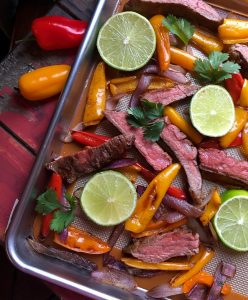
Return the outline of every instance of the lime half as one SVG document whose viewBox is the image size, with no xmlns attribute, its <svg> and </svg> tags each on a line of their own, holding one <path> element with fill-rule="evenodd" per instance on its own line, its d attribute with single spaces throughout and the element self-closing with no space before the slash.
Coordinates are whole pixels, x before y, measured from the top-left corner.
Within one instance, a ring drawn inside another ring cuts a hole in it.
<svg viewBox="0 0 248 300">
<path fill-rule="evenodd" d="M 231 190 L 224 192 L 221 196 L 223 203 L 214 218 L 214 226 L 217 233 L 222 242 L 228 247 L 238 251 L 248 251 L 248 192 L 243 190 Z"/>
<path fill-rule="evenodd" d="M 220 86 L 216 85 L 207 85 L 199 90 L 193 97 L 190 106 L 190 112 L 191 120 L 194 126 L 198 131 L 204 135 L 212 137 L 218 137 L 224 135 L 231 130 L 235 120 L 235 114 L 234 105 L 231 97 L 227 90 Z"/>
<path fill-rule="evenodd" d="M 134 186 L 125 176 L 120 173 L 112 171 L 105 171 L 97 174 L 92 177 L 86 184 L 81 196 L 81 204 L 82 208 L 86 214 L 91 220 L 100 225 L 107 226 L 119 224 L 129 218 L 132 214 L 136 206 L 137 194 Z"/>
<path fill-rule="evenodd" d="M 97 47 L 100 55 L 105 62 L 112 67 L 120 70 L 129 71 L 138 69 L 144 66 L 151 58 L 155 50 L 156 44 L 156 36 L 153 27 L 147 19 L 138 13 L 128 11 L 114 15 L 104 24 L 99 33 L 97 41 Z"/>
</svg>

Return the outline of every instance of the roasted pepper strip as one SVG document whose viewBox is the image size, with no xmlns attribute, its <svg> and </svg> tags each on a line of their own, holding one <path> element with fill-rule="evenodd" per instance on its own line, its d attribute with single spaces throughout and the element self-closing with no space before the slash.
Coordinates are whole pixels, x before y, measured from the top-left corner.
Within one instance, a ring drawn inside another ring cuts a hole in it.
<svg viewBox="0 0 248 300">
<path fill-rule="evenodd" d="M 53 173 L 50 179 L 48 186 L 48 188 L 53 189 L 56 193 L 57 198 L 58 202 L 61 198 L 62 196 L 62 178 L 59 174 L 55 173 Z M 50 225 L 53 218 L 53 214 L 52 212 L 48 214 L 43 216 L 42 219 L 41 234 L 43 238 L 47 237 L 50 231 Z"/>
<path fill-rule="evenodd" d="M 242 145 L 242 132 L 240 132 L 236 138 L 229 146 L 230 147 L 237 147 Z"/>
<path fill-rule="evenodd" d="M 176 287 L 180 286 L 185 283 L 185 282 L 191 278 L 196 274 L 201 271 L 206 264 L 212 259 L 214 255 L 214 251 L 212 249 L 208 248 L 206 248 L 204 252 L 200 258 L 191 269 L 187 272 L 182 274 L 177 277 L 172 279 L 171 282 L 170 281 L 172 287 Z"/>
<path fill-rule="evenodd" d="M 238 135 L 243 129 L 246 123 L 247 119 L 247 113 L 244 109 L 237 107 L 235 109 L 235 121 L 233 126 L 231 130 L 225 135 L 219 139 L 220 144 L 222 148 L 226 148 L 229 147 L 232 142 L 236 139 Z"/>
<path fill-rule="evenodd" d="M 170 47 L 169 32 L 162 23 L 164 16 L 162 15 L 154 15 L 150 20 L 151 25 L 152 25 L 156 35 L 156 48 L 159 65 L 161 71 L 165 71 L 169 68 L 170 60 Z"/>
<path fill-rule="evenodd" d="M 201 31 L 202 30 L 196 29 L 198 30 L 195 30 L 193 35 L 191 39 L 198 48 L 204 52 L 204 53 L 209 54 L 214 51 L 220 51 L 220 53 L 223 49 L 223 45 L 222 41 L 218 39 L 215 35 Z"/>
<path fill-rule="evenodd" d="M 187 219 L 186 218 L 171 224 L 167 224 L 166 222 L 158 224 L 157 228 L 153 229 L 149 229 L 150 227 L 150 222 L 148 225 L 146 230 L 140 233 L 133 233 L 131 234 L 133 238 L 140 238 L 150 236 L 157 234 L 168 232 L 173 230 L 186 224 L 187 223 Z M 154 226 L 155 228 L 155 225 Z"/>
<path fill-rule="evenodd" d="M 121 77 L 115 78 L 110 80 L 110 84 L 119 84 L 131 81 L 137 79 L 137 76 L 129 76 L 127 77 Z"/>
<path fill-rule="evenodd" d="M 25 98 L 32 101 L 41 100 L 54 96 L 61 92 L 66 82 L 69 73 L 71 68 L 69 65 L 54 65 L 40 68 L 30 72 L 23 74 L 19 79 L 18 85 L 21 95 Z"/>
<path fill-rule="evenodd" d="M 92 235 L 88 233 L 73 226 L 70 226 L 66 229 L 68 229 L 68 235 L 65 241 L 64 242 L 60 240 L 60 238 L 59 234 L 55 234 L 54 241 L 55 243 L 60 245 L 68 249 L 72 250 L 76 252 L 80 252 L 92 254 L 102 254 L 107 252 L 111 250 L 107 243 Z"/>
<path fill-rule="evenodd" d="M 214 279 L 214 277 L 208 273 L 204 271 L 201 271 L 188 280 L 183 284 L 183 291 L 185 294 L 191 291 L 194 286 L 198 284 L 202 284 L 207 286 L 210 287 L 212 286 Z M 223 295 L 227 295 L 231 293 L 232 289 L 230 285 L 225 283 L 222 288 L 221 292 Z"/>
<path fill-rule="evenodd" d="M 199 132 L 195 129 L 173 108 L 169 106 L 166 106 L 164 110 L 164 115 L 168 117 L 171 123 L 177 126 L 181 131 L 185 133 L 194 144 L 198 144 L 202 141 L 203 137 Z"/>
<path fill-rule="evenodd" d="M 245 78 L 244 83 L 241 90 L 239 101 L 239 105 L 244 107 L 248 107 L 248 80 L 246 79 Z"/>
<path fill-rule="evenodd" d="M 193 265 L 188 262 L 168 262 L 154 263 L 150 263 L 144 262 L 140 260 L 132 258 L 121 258 L 121 261 L 125 263 L 127 265 L 138 269 L 151 270 L 157 270 L 172 271 L 189 270 Z"/>
<path fill-rule="evenodd" d="M 103 113 L 105 109 L 106 101 L 106 85 L 105 66 L 103 62 L 100 62 L 97 66 L 94 72 L 92 80 L 90 86 L 87 98 L 87 101 L 85 109 L 83 118 L 83 122 L 85 126 L 89 126 L 98 124 L 103 119 L 104 115 Z"/>
<path fill-rule="evenodd" d="M 125 225 L 125 229 L 132 232 L 137 233 L 144 231 L 146 227 L 151 220 L 159 206 L 172 181 L 174 180 L 180 169 L 180 164 L 173 164 L 158 174 L 150 183 L 145 191 L 139 199 L 137 203 L 136 208 L 134 212 L 130 218 L 126 221 Z"/>
<path fill-rule="evenodd" d="M 224 19 L 224 20 L 223 24 L 219 26 L 218 30 L 220 39 L 222 40 L 224 44 L 246 43 L 248 42 L 248 23 L 246 20 L 230 19 Z"/>
<path fill-rule="evenodd" d="M 178 65 L 189 71 L 193 71 L 196 59 L 197 58 L 191 55 L 187 52 L 178 48 L 172 47 L 170 47 L 171 61 L 171 63 Z"/>
<path fill-rule="evenodd" d="M 110 139 L 110 137 L 105 136 L 96 134 L 94 133 L 83 131 L 76 131 L 78 132 L 73 132 L 71 135 L 74 141 L 76 141 L 81 144 L 88 146 L 94 147 L 98 146 L 102 144 Z"/>
<path fill-rule="evenodd" d="M 232 74 L 232 77 L 227 79 L 226 78 L 224 82 L 226 88 L 232 97 L 234 104 L 237 104 L 240 98 L 243 85 L 244 85 L 244 80 L 241 74 L 239 73 L 235 74 Z"/>
<path fill-rule="evenodd" d="M 247 122 L 243 130 L 242 135 L 242 150 L 243 154 L 247 157 L 245 158 L 248 158 L 248 122 Z"/>
<path fill-rule="evenodd" d="M 211 198 L 209 202 L 205 208 L 204 212 L 203 213 L 200 217 L 200 220 L 205 227 L 211 220 L 217 212 L 221 204 L 221 199 L 219 194 L 218 189 L 215 189 L 212 194 Z"/>
</svg>

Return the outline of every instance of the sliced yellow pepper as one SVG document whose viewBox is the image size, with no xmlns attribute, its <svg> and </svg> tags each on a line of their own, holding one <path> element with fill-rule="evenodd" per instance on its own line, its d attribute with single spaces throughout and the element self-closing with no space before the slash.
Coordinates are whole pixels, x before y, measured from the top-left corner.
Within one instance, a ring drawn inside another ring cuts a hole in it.
<svg viewBox="0 0 248 300">
<path fill-rule="evenodd" d="M 200 220 L 205 227 L 211 220 L 217 212 L 221 204 L 221 199 L 217 189 L 215 189 L 212 194 L 212 196 L 203 213 L 200 217 Z"/>
<path fill-rule="evenodd" d="M 94 72 L 92 80 L 90 86 L 87 98 L 87 101 L 85 109 L 83 118 L 83 122 L 85 126 L 89 126 L 98 124 L 103 119 L 104 115 L 103 113 L 105 109 L 106 101 L 106 85 L 105 66 L 103 62 L 100 62 L 97 66 Z"/>
<path fill-rule="evenodd" d="M 179 172 L 181 165 L 176 163 L 171 165 L 158 174 L 150 183 L 145 191 L 142 195 L 138 200 L 135 210 L 131 217 L 126 221 L 125 225 L 125 229 L 132 232 L 137 233 L 144 231 L 146 227 L 149 223 L 156 212 L 162 200 L 170 185 Z"/>
<path fill-rule="evenodd" d="M 236 139 L 238 135 L 243 129 L 246 123 L 247 119 L 247 113 L 244 109 L 237 107 L 235 109 L 235 120 L 234 124 L 232 128 L 226 135 L 222 136 L 219 140 L 219 142 L 222 148 L 226 148 L 229 147 L 232 142 Z"/>
<path fill-rule="evenodd" d="M 220 39 L 222 40 L 224 44 L 246 43 L 248 42 L 248 21 L 244 20 L 232 19 L 224 19 L 224 20 L 223 24 L 219 26 L 218 30 Z"/>
<path fill-rule="evenodd" d="M 239 102 L 240 106 L 247 107 L 248 107 L 248 80 L 246 79 L 245 78 L 244 82 L 241 92 L 240 99 L 239 97 Z"/>
<path fill-rule="evenodd" d="M 243 154 L 247 157 L 245 158 L 248 158 L 248 121 L 245 125 L 245 126 L 242 132 L 242 150 Z"/>
<path fill-rule="evenodd" d="M 140 269 L 149 270 L 157 270 L 172 271 L 189 270 L 194 265 L 188 262 L 168 262 L 154 263 L 150 263 L 142 261 L 137 259 L 131 258 L 121 258 L 121 261 L 128 265 L 128 266 Z"/>
<path fill-rule="evenodd" d="M 50 97 L 54 96 L 61 92 L 65 84 L 71 68 L 69 65 L 54 65 L 40 68 L 30 72 L 24 74 L 19 78 L 19 82 L 18 84 L 21 95 L 25 98 L 33 101 L 46 99 Z"/>
<path fill-rule="evenodd" d="M 197 58 L 191 55 L 187 52 L 178 48 L 172 47 L 172 46 L 170 47 L 171 63 L 172 63 L 180 66 L 185 69 L 189 71 L 193 71 L 196 59 Z"/>
<path fill-rule="evenodd" d="M 169 106 L 166 106 L 164 110 L 164 115 L 168 117 L 171 123 L 175 125 L 184 133 L 185 133 L 194 144 L 198 144 L 202 141 L 203 137 L 199 132 L 195 129 L 173 108 Z"/>
<path fill-rule="evenodd" d="M 215 35 L 201 31 L 202 30 L 195 30 L 195 31 L 191 39 L 198 48 L 204 52 L 204 53 L 209 54 L 213 51 L 220 51 L 220 53 L 223 49 L 223 43 Z"/>
</svg>

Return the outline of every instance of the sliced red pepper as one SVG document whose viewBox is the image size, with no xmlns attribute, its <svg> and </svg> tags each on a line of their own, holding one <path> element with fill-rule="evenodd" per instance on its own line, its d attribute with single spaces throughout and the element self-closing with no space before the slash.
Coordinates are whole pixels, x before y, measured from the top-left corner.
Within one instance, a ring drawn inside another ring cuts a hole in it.
<svg viewBox="0 0 248 300">
<path fill-rule="evenodd" d="M 186 199 L 186 195 L 184 191 L 179 188 L 174 186 L 170 186 L 167 191 L 167 194 L 176 198 L 184 200 Z"/>
<path fill-rule="evenodd" d="M 240 132 L 238 136 L 236 138 L 229 146 L 230 147 L 237 147 L 242 145 L 242 132 Z"/>
<path fill-rule="evenodd" d="M 57 197 L 57 200 L 61 199 L 62 195 L 62 178 L 59 174 L 55 173 L 53 173 L 50 179 L 48 186 L 48 188 L 53 189 L 56 193 Z M 43 238 L 47 237 L 50 231 L 50 225 L 53 217 L 53 213 L 52 212 L 48 214 L 43 216 L 42 219 L 41 234 Z"/>
<path fill-rule="evenodd" d="M 98 146 L 112 138 L 105 136 L 97 134 L 84 131 L 76 131 L 78 132 L 73 132 L 72 135 L 73 140 L 74 140 L 81 144 L 88 146 L 94 147 Z"/>
<path fill-rule="evenodd" d="M 240 73 L 236 73 L 238 74 L 232 74 L 232 77 L 228 79 L 225 80 L 225 86 L 228 91 L 232 97 L 233 100 L 235 104 L 237 104 L 240 97 L 242 88 L 244 83 L 244 79 Z"/>
</svg>

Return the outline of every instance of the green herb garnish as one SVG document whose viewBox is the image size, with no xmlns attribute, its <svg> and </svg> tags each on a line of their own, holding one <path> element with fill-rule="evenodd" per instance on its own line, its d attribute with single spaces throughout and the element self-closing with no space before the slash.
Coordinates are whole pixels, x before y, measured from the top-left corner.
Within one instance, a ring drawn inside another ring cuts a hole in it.
<svg viewBox="0 0 248 300">
<path fill-rule="evenodd" d="M 172 15 L 168 15 L 168 16 L 164 18 L 162 24 L 171 32 L 175 35 L 180 38 L 185 45 L 187 45 L 189 41 L 192 37 L 194 33 L 195 29 L 188 21 L 182 18 L 178 18 Z"/>
<path fill-rule="evenodd" d="M 200 80 L 206 83 L 219 83 L 226 79 L 231 78 L 233 73 L 238 73 L 240 69 L 239 65 L 230 61 L 228 61 L 229 56 L 227 53 L 217 52 L 219 51 L 215 51 L 211 53 L 210 54 L 208 58 L 209 59 L 197 59 L 195 63 L 194 71 L 197 72 L 198 76 Z"/>
<path fill-rule="evenodd" d="M 70 206 L 66 207 L 65 207 L 60 204 L 57 199 L 57 196 L 55 191 L 51 189 L 48 189 L 47 191 L 40 195 L 37 199 L 37 203 L 35 209 L 35 211 L 39 213 L 39 214 L 46 215 L 54 211 L 53 218 L 50 225 L 50 229 L 59 233 L 63 231 L 63 229 L 64 229 L 70 225 L 74 219 L 76 205 L 76 201 L 75 197 L 72 196 L 67 194 L 65 196 Z"/>
<path fill-rule="evenodd" d="M 163 117 L 163 105 L 160 103 L 156 103 L 150 102 L 147 100 L 143 100 L 142 102 L 142 106 L 138 106 L 133 108 L 129 108 L 128 111 L 127 122 L 132 126 L 136 128 L 143 128 L 144 135 L 145 139 L 155 142 L 159 140 L 160 136 L 161 133 L 164 127 L 164 121 L 159 120 L 158 122 L 157 119 Z"/>
</svg>

